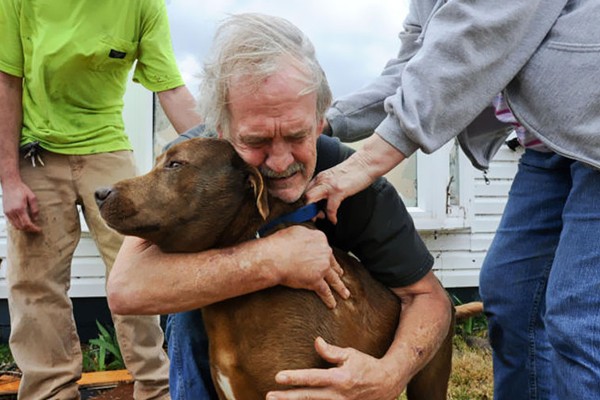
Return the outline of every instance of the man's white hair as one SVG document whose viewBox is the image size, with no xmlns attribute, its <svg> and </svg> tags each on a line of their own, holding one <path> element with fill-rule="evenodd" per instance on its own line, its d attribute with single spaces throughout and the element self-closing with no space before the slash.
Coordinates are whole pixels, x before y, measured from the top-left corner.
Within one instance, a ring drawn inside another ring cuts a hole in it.
<svg viewBox="0 0 600 400">
<path fill-rule="evenodd" d="M 305 82 L 306 86 L 299 95 L 317 92 L 317 112 L 316 117 L 320 122 L 331 103 L 332 95 L 325 74 L 316 58 L 314 47 L 306 35 L 288 20 L 278 17 L 254 13 L 245 13 L 230 16 L 222 22 L 217 31 L 209 54 L 204 64 L 200 89 L 199 108 L 207 129 L 215 131 L 219 129 L 228 137 L 230 117 L 228 106 L 229 91 L 232 81 L 241 82 L 237 78 L 243 78 L 243 82 L 250 88 L 257 87 L 267 78 L 280 71 L 283 63 L 291 65 L 299 71 L 298 78 Z"/>
</svg>

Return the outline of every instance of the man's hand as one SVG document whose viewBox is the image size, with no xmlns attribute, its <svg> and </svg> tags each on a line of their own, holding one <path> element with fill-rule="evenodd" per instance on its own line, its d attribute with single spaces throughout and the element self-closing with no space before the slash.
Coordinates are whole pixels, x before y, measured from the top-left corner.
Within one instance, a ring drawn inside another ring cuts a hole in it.
<svg viewBox="0 0 600 400">
<path fill-rule="evenodd" d="M 29 187 L 21 181 L 3 185 L 3 209 L 5 214 L 9 221 L 15 228 L 26 232 L 37 233 L 41 232 L 41 228 L 35 223 L 39 213 L 39 210 L 36 197 Z"/>
<path fill-rule="evenodd" d="M 267 400 L 333 399 L 388 400 L 395 399 L 406 387 L 411 378 L 429 362 L 449 334 L 452 316 L 449 299 L 433 272 L 429 271 L 422 279 L 411 285 L 401 288 L 391 288 L 402 300 L 403 305 L 400 322 L 394 341 L 383 358 L 377 359 L 351 348 L 342 348 L 331 345 L 318 338 L 315 344 L 316 350 L 321 357 L 336 366 L 328 369 L 285 370 L 278 373 L 275 378 L 277 383 L 296 387 L 292 389 L 270 392 L 267 396 Z M 450 369 L 449 358 L 447 364 Z"/>
<path fill-rule="evenodd" d="M 306 289 L 314 291 L 328 307 L 333 308 L 337 305 L 332 289 L 345 299 L 349 297 L 350 293 L 341 279 L 343 271 L 336 260 L 323 232 L 301 226 L 291 226 L 265 238 L 264 241 L 270 241 L 270 249 L 273 253 L 275 260 L 281 260 L 277 266 L 280 275 L 279 280 L 281 285 L 299 289 Z"/>
<path fill-rule="evenodd" d="M 380 360 L 351 348 L 341 348 L 327 343 L 321 338 L 316 338 L 315 347 L 321 358 L 337 366 L 329 369 L 284 370 L 278 373 L 275 378 L 278 384 L 297 386 L 297 388 L 288 390 L 271 392 L 267 394 L 267 400 L 294 400 L 319 399 L 326 400 L 345 399 L 368 400 L 391 400 L 397 398 L 399 389 L 392 387 L 395 381 L 390 373 L 385 369 Z"/>
</svg>

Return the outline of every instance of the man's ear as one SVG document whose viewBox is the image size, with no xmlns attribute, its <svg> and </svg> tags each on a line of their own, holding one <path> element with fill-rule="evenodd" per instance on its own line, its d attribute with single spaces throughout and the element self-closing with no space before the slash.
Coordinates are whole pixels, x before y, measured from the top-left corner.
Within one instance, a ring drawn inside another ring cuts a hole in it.
<svg viewBox="0 0 600 400">
<path fill-rule="evenodd" d="M 256 200 L 256 204 L 259 212 L 265 221 L 270 213 L 269 208 L 267 194 L 267 190 L 265 190 L 264 180 L 258 169 L 252 166 L 249 166 L 249 175 L 248 180 L 254 191 L 254 195 Z"/>
<path fill-rule="evenodd" d="M 329 129 L 329 126 L 327 122 L 326 117 L 323 117 L 319 123 L 318 121 L 317 130 L 317 136 L 319 136 L 323 133 L 324 129 Z M 331 136 L 330 134 L 329 136 Z"/>
</svg>

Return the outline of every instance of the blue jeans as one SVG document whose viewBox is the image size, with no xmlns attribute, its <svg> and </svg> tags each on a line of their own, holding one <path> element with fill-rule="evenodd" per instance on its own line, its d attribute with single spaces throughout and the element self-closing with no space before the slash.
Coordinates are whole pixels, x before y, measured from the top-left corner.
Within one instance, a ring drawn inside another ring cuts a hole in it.
<svg viewBox="0 0 600 400">
<path fill-rule="evenodd" d="M 548 399 L 554 400 L 581 399 L 600 399 L 600 239 L 600 171 L 553 153 L 544 153 L 527 150 L 521 159 L 501 222 L 483 265 L 480 278 L 480 291 L 489 323 L 489 338 L 493 348 L 494 378 L 495 383 L 494 396 L 495 400 Z"/>
<path fill-rule="evenodd" d="M 208 350 L 208 342 L 200 310 L 196 310 L 168 315 L 166 330 L 166 336 L 170 361 L 170 392 L 172 400 L 214 400 L 218 399 L 210 374 Z"/>
</svg>

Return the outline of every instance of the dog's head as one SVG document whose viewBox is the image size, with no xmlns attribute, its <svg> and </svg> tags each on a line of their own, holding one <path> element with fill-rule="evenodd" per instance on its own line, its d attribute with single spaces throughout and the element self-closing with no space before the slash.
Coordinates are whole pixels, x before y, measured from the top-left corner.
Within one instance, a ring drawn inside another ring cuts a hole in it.
<svg viewBox="0 0 600 400">
<path fill-rule="evenodd" d="M 155 243 L 164 251 L 199 251 L 215 247 L 230 245 L 246 239 L 262 224 L 269 214 L 267 194 L 262 177 L 257 169 L 245 163 L 238 155 L 229 142 L 224 140 L 197 138 L 179 143 L 158 157 L 155 167 L 146 175 L 118 182 L 113 187 L 96 190 L 96 199 L 102 216 L 109 226 L 123 234 L 141 237 Z M 236 219 L 244 222 L 236 224 Z"/>
</svg>

